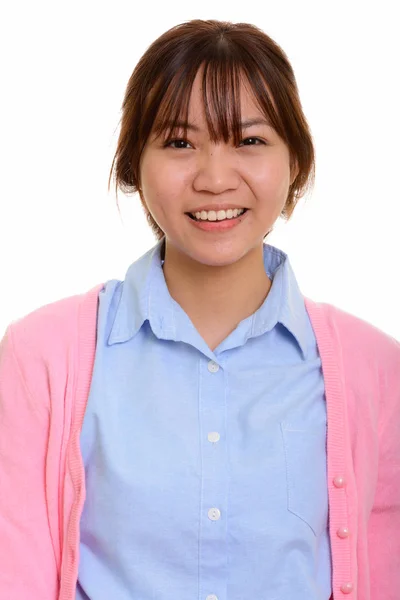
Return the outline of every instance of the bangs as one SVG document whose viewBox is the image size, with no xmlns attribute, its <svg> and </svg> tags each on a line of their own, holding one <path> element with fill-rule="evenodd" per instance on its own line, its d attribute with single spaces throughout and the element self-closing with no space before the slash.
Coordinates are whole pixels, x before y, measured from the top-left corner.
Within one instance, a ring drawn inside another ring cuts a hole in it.
<svg viewBox="0 0 400 600">
<path fill-rule="evenodd" d="M 179 129 L 187 136 L 189 104 L 193 83 L 200 66 L 204 65 L 202 80 L 202 98 L 209 136 L 213 143 L 224 141 L 226 144 L 232 137 L 236 146 L 240 143 L 243 134 L 241 119 L 240 88 L 243 83 L 262 113 L 269 126 L 276 130 L 279 134 L 284 136 L 283 128 L 266 84 L 259 71 L 255 65 L 239 64 L 227 57 L 225 61 L 220 59 L 203 61 L 202 65 L 195 63 L 191 69 L 183 67 L 181 72 L 177 74 L 165 85 L 166 89 L 164 93 L 154 93 L 152 112 L 157 114 L 154 124 L 153 131 L 156 139 L 162 136 L 167 140 L 171 139 L 173 132 Z"/>
</svg>

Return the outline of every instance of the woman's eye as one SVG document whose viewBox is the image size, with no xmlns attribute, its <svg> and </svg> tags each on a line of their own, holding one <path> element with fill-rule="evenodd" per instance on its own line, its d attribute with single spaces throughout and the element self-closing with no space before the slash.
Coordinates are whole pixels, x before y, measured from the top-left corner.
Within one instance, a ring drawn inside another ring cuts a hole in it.
<svg viewBox="0 0 400 600">
<path fill-rule="evenodd" d="M 186 144 L 190 143 L 183 139 L 175 139 L 165 143 L 164 146 L 165 147 L 171 147 L 171 144 L 174 144 L 180 142 L 184 142 L 182 143 Z M 176 148 L 179 149 L 181 148 Z"/>
<path fill-rule="evenodd" d="M 179 138 L 179 139 L 170 140 L 170 141 L 165 143 L 163 147 L 172 147 L 171 144 L 175 144 L 181 142 L 183 142 L 183 144 L 189 144 L 189 142 L 183 138 Z M 265 142 L 259 138 L 255 137 L 249 137 L 244 139 L 241 143 L 244 142 L 251 140 L 249 141 L 256 141 L 261 142 L 259 143 L 265 146 Z M 248 145 L 252 145 L 250 146 L 259 145 L 259 144 L 258 144 L 253 143 L 251 144 L 245 144 Z M 186 149 L 181 147 L 179 147 L 175 149 Z"/>
<path fill-rule="evenodd" d="M 242 140 L 244 142 L 250 140 L 256 140 L 260 142 L 260 143 L 265 145 L 265 142 L 259 138 L 255 137 L 249 137 Z M 252 145 L 259 145 L 257 144 L 249 144 Z"/>
</svg>

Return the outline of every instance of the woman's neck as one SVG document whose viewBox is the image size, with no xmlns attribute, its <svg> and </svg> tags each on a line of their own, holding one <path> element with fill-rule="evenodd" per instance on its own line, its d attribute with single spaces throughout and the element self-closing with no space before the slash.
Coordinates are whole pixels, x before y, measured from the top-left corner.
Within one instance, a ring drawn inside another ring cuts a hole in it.
<svg viewBox="0 0 400 600">
<path fill-rule="evenodd" d="M 272 283 L 265 271 L 263 259 L 263 246 L 253 249 L 242 259 L 233 264 L 220 267 L 205 265 L 194 261 L 174 248 L 167 245 L 165 255 L 164 274 L 169 293 L 187 314 L 198 331 L 205 334 L 213 332 L 214 336 L 226 336 L 229 332 L 234 330 L 241 321 L 251 315 L 262 305 L 270 290 Z"/>
</svg>

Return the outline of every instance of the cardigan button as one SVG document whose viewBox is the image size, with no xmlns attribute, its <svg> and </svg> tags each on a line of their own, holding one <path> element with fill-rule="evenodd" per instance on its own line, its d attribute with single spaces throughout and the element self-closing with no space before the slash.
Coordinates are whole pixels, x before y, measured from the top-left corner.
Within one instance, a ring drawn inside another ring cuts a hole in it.
<svg viewBox="0 0 400 600">
<path fill-rule="evenodd" d="M 340 476 L 338 476 L 333 479 L 333 482 L 335 486 L 335 487 L 340 488 L 345 486 L 346 485 L 346 481 L 344 477 Z"/>
<path fill-rule="evenodd" d="M 341 538 L 347 538 L 349 535 L 349 529 L 346 527 L 340 527 L 337 531 L 337 535 Z"/>
<path fill-rule="evenodd" d="M 341 589 L 342 593 L 347 594 L 351 593 L 353 590 L 353 584 L 350 582 L 343 584 L 340 589 Z"/>
</svg>

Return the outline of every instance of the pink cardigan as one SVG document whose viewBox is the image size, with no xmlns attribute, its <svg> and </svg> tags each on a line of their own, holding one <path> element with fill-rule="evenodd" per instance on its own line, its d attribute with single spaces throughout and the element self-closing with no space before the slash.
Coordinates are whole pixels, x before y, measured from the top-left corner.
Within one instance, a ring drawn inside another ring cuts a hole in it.
<svg viewBox="0 0 400 600">
<path fill-rule="evenodd" d="M 90 386 L 95 353 L 97 322 L 97 299 L 102 283 L 87 292 L 46 305 L 9 325 L 0 345 L 0 598 L 6 600 L 74 600 L 78 574 L 80 517 L 85 498 L 85 475 L 80 450 L 80 433 Z M 334 599 L 371 600 L 400 600 L 400 343 L 370 324 L 333 306 L 304 298 L 318 343 L 325 382 L 328 421 L 327 438 L 328 465 L 329 523 L 333 565 L 332 581 Z"/>
</svg>

